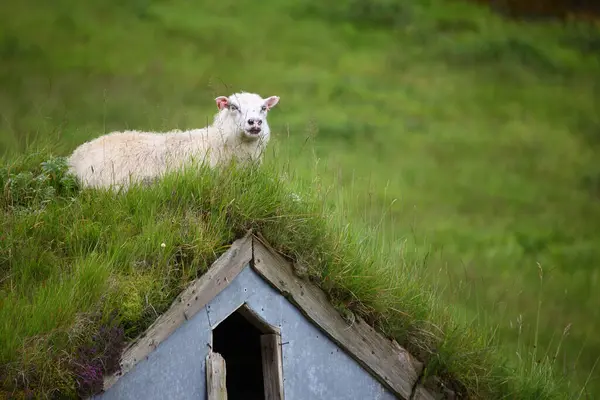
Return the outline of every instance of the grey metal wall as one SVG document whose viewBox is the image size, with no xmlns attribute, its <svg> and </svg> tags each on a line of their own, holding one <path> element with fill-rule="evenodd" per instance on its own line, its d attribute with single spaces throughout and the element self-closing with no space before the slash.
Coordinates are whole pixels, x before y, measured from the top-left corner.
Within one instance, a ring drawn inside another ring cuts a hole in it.
<svg viewBox="0 0 600 400">
<path fill-rule="evenodd" d="M 107 392 L 95 397 L 102 400 L 125 399 L 129 400 L 206 399 L 204 361 L 211 343 L 211 330 L 245 302 L 269 324 L 280 327 L 282 336 L 284 390 L 285 400 L 376 400 L 395 399 L 393 395 L 310 322 L 289 302 L 247 266 L 232 283 L 191 319 L 187 321 L 143 361 L 139 362 L 131 371 L 119 379 Z"/>
</svg>

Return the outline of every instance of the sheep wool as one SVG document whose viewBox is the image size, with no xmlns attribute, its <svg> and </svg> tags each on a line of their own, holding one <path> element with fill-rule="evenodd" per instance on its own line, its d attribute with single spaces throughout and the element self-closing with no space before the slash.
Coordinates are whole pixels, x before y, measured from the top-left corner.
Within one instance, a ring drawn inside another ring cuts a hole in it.
<svg viewBox="0 0 600 400">
<path fill-rule="evenodd" d="M 270 128 L 267 121 L 267 114 L 279 101 L 279 96 L 272 96 L 265 99 L 256 93 L 241 92 L 228 96 L 220 96 L 215 99 L 218 110 L 211 125 L 203 128 L 183 131 L 175 130 L 164 132 L 146 132 L 131 130 L 110 133 L 96 138 L 79 146 L 68 158 L 70 172 L 77 176 L 83 186 L 98 188 L 118 187 L 126 189 L 133 183 L 153 181 L 165 173 L 177 169 L 182 169 L 193 161 L 208 164 L 211 168 L 234 160 L 242 164 L 253 162 L 261 163 L 264 151 L 270 138 Z"/>
</svg>

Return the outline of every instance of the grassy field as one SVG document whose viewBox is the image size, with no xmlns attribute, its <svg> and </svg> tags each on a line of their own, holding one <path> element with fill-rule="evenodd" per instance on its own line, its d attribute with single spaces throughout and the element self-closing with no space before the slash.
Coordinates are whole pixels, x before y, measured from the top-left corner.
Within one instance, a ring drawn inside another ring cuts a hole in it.
<svg viewBox="0 0 600 400">
<path fill-rule="evenodd" d="M 94 5 L 83 2 L 24 0 L 0 4 L 0 148 L 9 164 L 33 142 L 52 145 L 54 154 L 65 155 L 83 141 L 112 130 L 127 128 L 160 130 L 204 126 L 216 111 L 213 98 L 241 90 L 281 96 L 281 102 L 269 117 L 274 136 L 266 168 L 282 169 L 308 192 L 334 187 L 322 202 L 337 206 L 340 228 L 348 221 L 364 236 L 377 226 L 377 238 L 402 255 L 415 277 L 403 282 L 410 286 L 395 299 L 373 300 L 368 289 L 363 293 L 366 309 L 385 314 L 390 304 L 450 327 L 428 301 L 406 301 L 417 283 L 438 293 L 435 309 L 445 309 L 460 326 L 492 326 L 503 352 L 530 388 L 551 384 L 544 367 L 530 366 L 547 354 L 560 375 L 570 379 L 575 399 L 587 380 L 581 399 L 600 394 L 597 363 L 600 351 L 600 184 L 600 65 L 598 29 L 574 25 L 563 27 L 551 23 L 532 25 L 505 21 L 480 8 L 458 2 L 383 0 L 338 2 L 327 5 L 316 0 L 266 1 L 107 1 Z M 86 284 L 76 289 L 90 296 L 80 306 L 91 307 L 104 290 L 121 253 L 91 252 L 100 237 L 109 250 L 120 231 L 103 232 L 103 222 L 126 218 L 143 201 L 149 203 L 124 230 L 132 234 L 139 231 L 142 218 L 159 218 L 136 243 L 136 256 L 157 251 L 141 239 L 161 234 L 170 220 L 156 217 L 158 204 L 148 195 L 131 196 L 114 213 L 100 214 L 94 225 L 83 224 L 95 215 L 92 208 L 110 204 L 109 199 L 85 195 L 73 203 L 85 209 L 63 226 L 81 229 L 83 236 L 64 241 L 60 251 L 30 248 L 38 257 L 31 272 L 22 272 L 23 283 L 14 277 L 13 241 L 0 241 L 0 311 L 10 313 L 12 303 L 35 309 L 53 289 L 75 284 L 42 268 L 79 257 L 76 269 Z M 446 342 L 440 364 L 473 390 L 485 373 L 465 367 L 468 344 Z M 2 324 L 2 362 L 13 360 L 23 337 L 43 335 L 56 324 L 74 324 L 72 309 L 58 322 L 41 321 L 15 335 L 11 323 Z M 208 224 L 207 233 L 190 231 L 176 242 L 194 243 L 193 234 L 207 239 L 197 253 L 196 270 L 214 257 L 212 246 L 221 246 L 234 236 L 234 228 Z M 4 210 L 2 228 L 22 227 L 11 238 L 36 237 L 26 223 L 35 221 Z M 174 282 L 168 282 L 153 305 L 162 306 L 193 271 L 181 271 Z M 61 210 L 72 190 L 67 186 L 58 188 L 59 203 L 50 215 L 57 227 Z M 42 286 L 32 300 L 24 282 Z M 395 327 L 391 330 L 406 340 L 411 329 Z M 130 298 L 133 322 L 143 314 Z M 50 228 L 41 237 L 61 237 L 66 234 Z M 505 372 L 483 382 L 494 386 Z M 146 287 L 133 278 L 118 282 Z M 38 167 L 38 156 L 23 164 Z M 18 313 L 2 321 L 19 320 Z M 378 255 L 373 244 L 370 256 Z"/>
</svg>

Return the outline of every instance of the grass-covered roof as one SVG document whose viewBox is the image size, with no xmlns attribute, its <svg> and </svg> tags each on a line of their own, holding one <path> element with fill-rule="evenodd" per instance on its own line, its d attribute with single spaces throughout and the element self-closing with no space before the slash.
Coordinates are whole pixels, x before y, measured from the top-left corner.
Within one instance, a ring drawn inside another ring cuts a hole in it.
<svg viewBox="0 0 600 400">
<path fill-rule="evenodd" d="M 423 285 L 422 259 L 387 242 L 376 232 L 345 224 L 342 214 L 328 207 L 328 192 L 316 185 L 302 188 L 275 167 L 242 169 L 230 167 L 220 171 L 203 168 L 183 174 L 174 174 L 151 186 L 136 186 L 125 193 L 80 189 L 74 179 L 65 172 L 65 159 L 40 152 L 2 166 L 0 173 L 2 227 L 0 262 L 2 277 L 2 306 L 0 310 L 0 374 L 3 395 L 72 396 L 88 394 L 101 389 L 103 375 L 115 370 L 122 346 L 146 329 L 159 316 L 190 281 L 202 274 L 230 243 L 250 229 L 263 235 L 274 248 L 294 260 L 299 275 L 317 283 L 328 295 L 333 303 L 343 314 L 355 313 L 426 362 L 426 374 L 438 376 L 457 391 L 481 398 L 564 398 L 560 379 L 552 378 L 546 361 L 521 364 L 517 370 L 505 363 L 491 330 L 465 322 Z"/>
</svg>

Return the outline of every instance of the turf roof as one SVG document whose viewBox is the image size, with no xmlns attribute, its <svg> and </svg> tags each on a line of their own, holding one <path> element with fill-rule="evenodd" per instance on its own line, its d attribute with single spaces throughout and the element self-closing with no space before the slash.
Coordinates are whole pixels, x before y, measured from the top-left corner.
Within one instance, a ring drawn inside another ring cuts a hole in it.
<svg viewBox="0 0 600 400">
<path fill-rule="evenodd" d="M 450 308 L 438 302 L 435 294 L 422 282 L 422 258 L 383 240 L 373 229 L 345 224 L 343 213 L 331 206 L 328 192 L 318 181 L 298 183 L 276 166 L 254 169 L 197 170 L 169 176 L 153 186 L 135 186 L 125 194 L 79 189 L 76 181 L 66 174 L 64 159 L 43 152 L 33 153 L 0 167 L 2 239 L 0 246 L 0 393 L 7 396 L 78 397 L 99 391 L 104 376 L 115 368 L 122 347 L 146 328 L 162 313 L 190 281 L 203 274 L 216 258 L 249 229 L 261 233 L 275 249 L 295 261 L 297 274 L 318 284 L 326 292 L 332 303 L 347 319 L 358 314 L 379 331 L 395 339 L 426 364 L 426 375 L 436 375 L 458 392 L 473 398 L 568 398 L 561 381 L 554 378 L 547 363 L 511 366 L 503 359 L 491 330 L 465 322 Z"/>
</svg>

